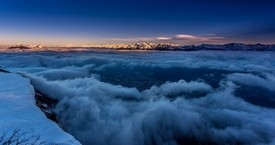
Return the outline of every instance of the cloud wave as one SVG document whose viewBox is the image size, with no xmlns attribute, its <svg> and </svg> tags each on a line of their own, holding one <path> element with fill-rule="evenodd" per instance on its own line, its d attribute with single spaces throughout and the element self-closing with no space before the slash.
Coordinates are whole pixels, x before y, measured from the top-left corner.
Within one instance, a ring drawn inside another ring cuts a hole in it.
<svg viewBox="0 0 275 145">
<path fill-rule="evenodd" d="M 133 52 L 124 52 L 104 51 L 102 52 L 93 52 L 55 53 L 51 52 L 4 54 L 0 55 L 0 65 L 10 70 L 23 73 L 37 89 L 59 100 L 55 110 L 59 120 L 65 130 L 73 135 L 84 144 L 90 144 L 105 145 L 109 144 L 120 145 L 148 145 L 155 144 L 159 145 L 194 144 L 218 144 L 271 145 L 275 143 L 275 109 L 251 103 L 235 92 L 242 86 L 263 88 L 266 94 L 274 94 L 274 80 L 275 76 L 274 59 L 275 54 L 271 52 L 256 53 L 252 52 L 209 52 L 205 51 L 197 52 L 143 52 L 139 53 Z M 138 86 L 149 85 L 144 89 L 139 89 Z M 249 93 L 254 94 L 252 88 Z M 267 97 L 275 97 L 271 95 Z"/>
</svg>

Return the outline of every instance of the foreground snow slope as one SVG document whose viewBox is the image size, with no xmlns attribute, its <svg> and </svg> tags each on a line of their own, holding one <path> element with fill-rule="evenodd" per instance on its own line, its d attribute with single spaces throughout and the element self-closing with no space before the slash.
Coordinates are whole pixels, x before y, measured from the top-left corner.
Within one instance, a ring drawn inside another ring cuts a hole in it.
<svg viewBox="0 0 275 145">
<path fill-rule="evenodd" d="M 31 140 L 36 138 L 30 136 L 40 136 L 40 141 L 46 141 L 46 144 L 70 145 L 81 144 L 75 140 L 72 136 L 65 132 L 54 122 L 46 118 L 46 117 L 35 104 L 34 93 L 34 88 L 30 84 L 29 80 L 20 76 L 21 75 L 14 74 L 0 73 L 0 136 L 7 131 L 6 138 L 12 134 L 15 129 L 20 129 L 20 133 L 25 133 L 25 136 Z M 0 143 L 3 143 L 3 141 L 0 140 Z"/>
</svg>

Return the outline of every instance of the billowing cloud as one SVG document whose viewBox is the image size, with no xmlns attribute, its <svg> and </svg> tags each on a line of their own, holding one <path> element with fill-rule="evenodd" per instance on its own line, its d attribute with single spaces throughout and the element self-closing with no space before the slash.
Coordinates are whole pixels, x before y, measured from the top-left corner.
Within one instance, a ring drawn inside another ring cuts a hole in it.
<svg viewBox="0 0 275 145">
<path fill-rule="evenodd" d="M 271 74 L 263 74 L 264 76 L 262 77 L 251 74 L 233 73 L 235 74 L 232 74 L 228 75 L 228 79 L 236 83 L 249 86 L 258 87 L 262 87 L 270 90 L 275 92 L 275 77 Z"/>
<path fill-rule="evenodd" d="M 246 87 L 252 96 L 256 90 L 252 87 L 264 88 L 264 94 L 271 98 L 270 101 L 275 101 L 272 98 L 275 74 L 274 61 L 274 54 L 269 52 L 258 53 L 254 52 L 208 52 L 204 51 L 196 52 L 131 52 L 99 51 L 97 52 L 84 52 L 64 53 L 45 52 L 9 53 L 0 55 L 0 65 L 9 70 L 23 73 L 25 77 L 29 78 L 35 87 L 45 93 L 59 100 L 55 110 L 59 120 L 65 130 L 77 138 L 81 143 L 103 145 L 111 144 L 118 145 L 148 145 L 155 144 L 159 145 L 168 144 L 246 144 L 253 145 L 264 144 L 271 145 L 275 143 L 275 112 L 273 106 L 258 105 L 246 99 L 246 94 L 241 95 L 235 92 L 241 87 Z"/>
<path fill-rule="evenodd" d="M 180 144 L 188 142 L 194 144 L 206 143 L 219 144 L 271 144 L 275 141 L 273 133 L 275 128 L 274 110 L 270 110 L 252 105 L 235 96 L 234 91 L 236 87 L 232 82 L 222 83 L 219 89 L 213 91 L 207 84 L 196 82 L 187 83 L 182 81 L 170 83 L 141 92 L 131 88 L 126 88 L 101 82 L 93 78 L 73 79 L 75 80 L 49 82 L 47 80 L 27 75 L 38 88 L 52 95 L 62 96 L 56 110 L 59 119 L 62 123 L 67 131 L 71 133 L 84 144 L 116 144 L 120 145 L 135 144 Z M 204 88 L 207 93 L 203 97 L 195 98 L 190 98 L 181 94 L 181 92 L 191 93 L 200 88 Z M 175 95 L 173 99 L 165 98 L 171 94 Z M 182 86 L 177 88 L 172 86 Z"/>
<path fill-rule="evenodd" d="M 154 97 L 158 97 L 156 98 L 163 97 L 167 97 L 171 98 L 180 96 L 187 97 L 194 97 L 197 95 L 204 95 L 212 90 L 212 87 L 209 85 L 203 82 L 189 82 L 189 83 L 183 80 L 179 80 L 178 82 L 167 82 L 158 87 L 156 86 L 152 86 L 150 89 L 145 91 L 145 93 L 148 93 L 151 98 Z"/>
</svg>

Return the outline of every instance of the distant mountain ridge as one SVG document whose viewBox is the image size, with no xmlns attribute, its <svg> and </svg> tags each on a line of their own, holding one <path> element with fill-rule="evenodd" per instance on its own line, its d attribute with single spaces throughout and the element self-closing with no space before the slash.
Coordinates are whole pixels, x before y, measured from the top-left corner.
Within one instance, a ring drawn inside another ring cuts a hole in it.
<svg viewBox="0 0 275 145">
<path fill-rule="evenodd" d="M 252 44 L 234 43 L 228 43 L 226 44 L 219 45 L 213 44 L 208 44 L 196 45 L 198 46 L 192 45 L 180 46 L 179 50 L 193 51 L 200 50 L 236 50 L 259 51 L 275 51 L 275 44 Z"/>
<path fill-rule="evenodd" d="M 14 45 L 9 47 L 9 49 L 31 49 L 31 48 L 20 43 L 16 45 Z"/>
<path fill-rule="evenodd" d="M 21 50 L 32 49 L 36 49 L 34 48 L 39 49 L 45 48 L 44 47 L 44 45 L 30 45 L 26 46 L 28 45 L 24 45 L 20 43 L 16 45 L 14 45 L 9 47 L 9 49 L 17 49 Z"/>
<path fill-rule="evenodd" d="M 179 45 L 167 43 L 153 43 L 145 42 L 145 43 L 123 44 L 113 44 L 91 45 L 77 46 L 55 47 L 46 47 L 43 45 L 24 45 L 20 43 L 16 45 L 8 47 L 8 50 L 16 50 L 29 51 L 27 50 L 34 51 L 43 51 L 47 50 L 58 51 L 66 51 L 75 50 L 77 51 L 93 49 L 104 49 L 125 50 L 149 50 L 170 51 L 188 51 L 209 50 L 233 50 L 254 51 L 275 51 L 275 44 L 248 44 L 238 43 L 216 44 L 212 44 L 190 45 Z M 7 49 L 4 49 L 0 47 L 3 51 Z"/>
<path fill-rule="evenodd" d="M 87 46 L 85 47 L 92 48 L 105 48 L 109 49 L 128 50 L 163 50 L 182 51 L 188 51 L 207 50 L 243 50 L 262 51 L 275 51 L 275 44 L 249 44 L 237 43 L 217 44 L 211 44 L 191 45 L 178 45 L 167 43 L 136 43 L 134 44 L 115 44 L 97 45 L 93 45 Z"/>
</svg>

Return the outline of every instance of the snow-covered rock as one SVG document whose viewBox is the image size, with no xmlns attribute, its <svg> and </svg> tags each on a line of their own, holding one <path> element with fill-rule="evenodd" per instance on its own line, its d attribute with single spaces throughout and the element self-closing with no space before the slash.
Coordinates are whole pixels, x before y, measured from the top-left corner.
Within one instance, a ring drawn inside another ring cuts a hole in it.
<svg viewBox="0 0 275 145">
<path fill-rule="evenodd" d="M 37 44 L 34 44 L 27 46 L 33 49 L 41 49 L 46 47 L 42 44 L 36 45 Z"/>
<path fill-rule="evenodd" d="M 48 119 L 45 115 L 35 104 L 34 93 L 34 89 L 31 84 L 29 80 L 17 74 L 0 73 L 0 138 L 4 133 L 6 138 L 11 137 L 14 132 L 19 129 L 21 131 L 15 135 L 22 139 L 24 138 L 28 138 L 29 142 L 33 142 L 39 135 L 39 141 L 45 141 L 45 144 L 50 145 L 54 144 L 61 145 L 79 145 L 80 143 L 76 140 L 69 134 L 65 132 L 54 122 Z M 0 140 L 0 144 L 4 143 L 5 139 Z"/>
<path fill-rule="evenodd" d="M 31 49 L 31 48 L 20 43 L 19 44 L 9 47 L 9 49 L 19 49 L 20 50 Z"/>
<path fill-rule="evenodd" d="M 178 45 L 167 43 L 153 43 L 146 42 L 142 43 L 126 44 L 109 44 L 95 45 L 91 45 L 87 47 L 96 48 L 101 48 L 116 49 L 120 49 L 124 50 L 122 49 L 129 50 L 168 50 L 176 48 Z"/>
</svg>

